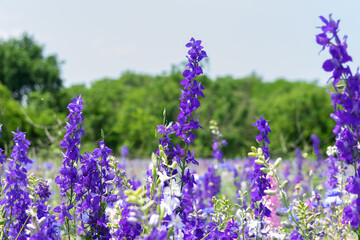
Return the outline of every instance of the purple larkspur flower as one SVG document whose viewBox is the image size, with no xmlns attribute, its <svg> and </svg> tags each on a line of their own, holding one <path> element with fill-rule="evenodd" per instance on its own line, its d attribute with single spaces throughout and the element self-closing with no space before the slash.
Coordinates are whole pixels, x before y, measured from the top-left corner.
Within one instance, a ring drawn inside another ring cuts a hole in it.
<svg viewBox="0 0 360 240">
<path fill-rule="evenodd" d="M 345 188 L 349 193 L 360 195 L 360 178 L 359 174 L 360 170 L 360 166 L 355 174 L 355 176 L 349 176 L 347 180 L 348 182 L 348 183 Z"/>
<path fill-rule="evenodd" d="M 210 207 L 212 206 L 212 197 L 215 196 L 220 193 L 221 179 L 221 177 L 216 173 L 216 169 L 212 166 L 210 166 L 204 176 L 203 182 L 204 186 L 204 191 L 205 197 L 209 199 L 209 203 L 211 203 L 211 204 L 207 205 Z"/>
<path fill-rule="evenodd" d="M 256 136 L 256 141 L 261 142 L 262 142 L 262 148 L 265 158 L 266 159 L 270 158 L 270 154 L 268 145 L 270 144 L 270 141 L 267 136 L 271 131 L 271 129 L 268 123 L 270 121 L 263 119 L 263 115 L 262 114 L 260 119 L 257 118 L 256 124 L 255 122 L 252 126 L 256 126 L 260 132 L 260 134 Z"/>
<path fill-rule="evenodd" d="M 323 17 L 320 17 L 324 24 L 321 28 L 322 32 L 317 37 L 317 42 L 323 46 L 323 50 L 328 47 L 331 58 L 325 61 L 323 65 L 323 69 L 328 72 L 332 72 L 332 76 L 328 79 L 332 81 L 335 92 L 331 94 L 331 99 L 334 106 L 334 112 L 330 115 L 335 121 L 335 127 L 333 133 L 337 135 L 335 145 L 337 148 L 337 156 L 339 160 L 343 161 L 347 164 L 354 164 L 355 175 L 348 178 L 348 184 L 345 189 L 350 193 L 357 194 L 358 198 L 350 205 L 345 207 L 343 214 L 343 222 L 350 223 L 353 227 L 357 229 L 359 224 L 359 201 L 360 188 L 359 184 L 360 180 L 359 169 L 356 168 L 356 163 L 360 163 L 358 143 L 360 139 L 360 75 L 358 71 L 354 74 L 351 72 L 350 67 L 345 64 L 353 60 L 347 52 L 347 35 L 341 40 L 338 34 L 339 21 L 334 21 L 331 14 L 328 20 Z M 341 80 L 344 84 L 338 85 Z"/>
<path fill-rule="evenodd" d="M 317 161 L 316 169 L 317 167 L 318 169 L 321 165 L 322 161 L 322 157 L 320 147 L 320 140 L 318 136 L 314 134 L 313 133 L 310 137 L 312 141 L 313 145 L 314 153 L 316 157 Z"/>
<path fill-rule="evenodd" d="M 354 229 L 358 229 L 360 220 L 360 197 L 356 198 L 351 204 L 345 207 L 343 211 L 343 219 L 342 223 L 350 223 L 350 224 Z"/>
<path fill-rule="evenodd" d="M 262 166 L 254 162 L 254 168 L 250 174 L 250 179 L 252 183 L 251 190 L 251 208 L 255 210 L 256 215 L 262 217 L 271 215 L 271 211 L 264 205 L 262 203 L 258 204 L 265 195 L 266 195 L 264 191 L 271 188 L 270 180 L 265 173 L 260 170 Z M 260 134 L 256 136 L 256 140 L 261 143 L 263 152 L 266 159 L 270 158 L 269 147 L 270 142 L 267 136 L 271 131 L 270 127 L 268 124 L 268 120 L 263 119 L 263 115 L 259 120 L 257 117 L 257 122 L 252 126 L 256 126 L 260 132 Z"/>
<path fill-rule="evenodd" d="M 111 239 L 110 230 L 107 226 L 108 221 L 103 206 L 106 204 L 111 204 L 118 199 L 116 196 L 112 194 L 114 186 L 108 182 L 116 178 L 109 164 L 109 154 L 111 153 L 111 149 L 107 147 L 103 141 L 99 141 L 99 148 L 97 148 L 91 153 L 85 153 L 85 155 L 82 159 L 82 165 L 79 170 L 79 179 L 75 186 L 76 200 L 77 204 L 75 213 L 81 217 L 81 223 L 79 229 L 79 234 L 84 233 L 87 237 L 98 238 L 101 236 L 105 239 Z"/>
<path fill-rule="evenodd" d="M 194 117 L 194 111 L 200 107 L 199 97 L 205 97 L 203 92 L 204 88 L 201 83 L 194 79 L 203 72 L 199 62 L 204 58 L 208 56 L 201 45 L 201 41 L 191 38 L 190 42 L 185 45 L 189 48 L 187 59 L 188 59 L 187 69 L 183 73 L 184 78 L 180 83 L 182 87 L 181 90 L 182 94 L 180 98 L 180 103 L 179 105 L 180 111 L 176 122 L 157 126 L 157 132 L 163 136 L 159 140 L 159 142 L 162 146 L 166 155 L 170 160 L 174 159 L 183 167 L 182 175 L 185 174 L 185 165 L 191 163 L 198 165 L 198 163 L 195 159 L 194 151 L 188 150 L 189 147 L 196 137 L 193 131 L 200 128 L 204 128 L 200 125 L 199 116 Z M 169 135 L 174 134 L 182 140 L 182 145 L 174 145 Z M 162 166 L 169 175 L 171 173 L 166 168 L 166 166 Z M 159 148 L 157 152 L 159 154 Z"/>
<path fill-rule="evenodd" d="M 67 206 L 63 203 L 61 203 L 61 205 L 54 208 L 53 211 L 57 213 L 59 213 L 59 221 L 62 225 L 63 224 L 66 218 L 66 216 L 69 220 L 73 220 L 75 217 L 70 214 L 69 211 L 70 210 L 75 206 L 72 204 L 68 206 Z"/>
<path fill-rule="evenodd" d="M 297 172 L 297 173 L 293 181 L 294 184 L 300 183 L 304 178 L 302 172 L 303 169 L 303 165 L 304 159 L 302 155 L 302 151 L 300 149 L 296 148 L 295 153 L 296 151 L 295 157 L 295 161 Z"/>
<path fill-rule="evenodd" d="M 166 231 L 160 231 L 156 228 L 155 227 L 149 236 L 144 239 L 147 240 L 159 240 L 166 239 L 168 234 L 168 232 Z"/>
<path fill-rule="evenodd" d="M 40 180 L 37 185 L 37 188 L 35 190 L 36 194 L 42 199 L 48 199 L 51 194 L 51 192 L 49 190 L 49 185 L 47 181 L 45 180 Z"/>
<path fill-rule="evenodd" d="M 6 175 L 6 186 L 4 190 L 4 198 L 1 200 L 0 205 L 5 206 L 3 210 L 7 211 L 5 216 L 10 218 L 6 227 L 5 234 L 13 238 L 16 238 L 22 227 L 28 223 L 27 221 L 28 217 L 26 212 L 30 207 L 32 202 L 29 195 L 28 186 L 27 169 L 26 171 L 25 165 L 32 162 L 28 157 L 28 149 L 31 143 L 26 138 L 25 132 L 20 132 L 18 128 L 16 132 L 12 132 L 14 135 L 13 142 L 14 140 L 14 145 L 9 164 L 9 170 Z M 24 232 L 21 232 L 18 239 L 27 239 L 28 235 Z"/>
<path fill-rule="evenodd" d="M 305 238 L 296 230 L 292 232 L 290 236 L 290 239 L 293 240 L 305 240 Z"/>
<path fill-rule="evenodd" d="M 60 231 L 60 227 L 58 223 L 55 215 L 50 215 L 49 211 L 51 207 L 46 205 L 46 200 L 44 199 L 36 200 L 36 201 L 33 207 L 37 210 L 36 216 L 31 216 L 29 222 L 27 231 L 30 232 L 30 240 L 38 240 L 42 239 L 47 240 L 61 240 Z"/>
<path fill-rule="evenodd" d="M 125 145 L 124 144 L 121 148 L 121 155 L 122 159 L 125 159 L 130 153 L 128 147 Z"/>
<path fill-rule="evenodd" d="M 68 221 L 75 218 L 67 211 L 74 207 L 76 195 L 74 189 L 79 179 L 77 164 L 82 161 L 82 156 L 80 152 L 81 140 L 85 133 L 83 122 L 84 119 L 82 111 L 84 102 L 80 96 L 73 97 L 73 101 L 68 105 L 69 113 L 67 117 L 68 121 L 65 128 L 66 132 L 64 138 L 60 143 L 60 147 L 66 149 L 65 153 L 62 153 L 63 157 L 63 167 L 60 169 L 59 174 L 55 179 L 55 181 L 59 187 L 60 191 L 61 201 L 62 202 L 59 208 L 55 208 L 59 214 L 60 223 L 68 222 L 65 225 L 67 234 L 70 234 L 70 228 Z M 61 211 L 59 210 L 61 205 Z"/>
<path fill-rule="evenodd" d="M 218 138 L 220 137 L 214 137 L 212 146 L 213 152 L 212 156 L 217 160 L 221 162 L 223 161 L 223 152 L 221 148 L 227 145 L 227 144 L 226 140 L 222 140 Z"/>
<path fill-rule="evenodd" d="M 328 164 L 328 169 L 326 172 L 327 179 L 325 183 L 327 187 L 331 188 L 335 188 L 338 184 L 338 180 L 336 176 L 338 173 L 337 161 L 339 161 L 332 155 L 325 160 Z"/>
</svg>

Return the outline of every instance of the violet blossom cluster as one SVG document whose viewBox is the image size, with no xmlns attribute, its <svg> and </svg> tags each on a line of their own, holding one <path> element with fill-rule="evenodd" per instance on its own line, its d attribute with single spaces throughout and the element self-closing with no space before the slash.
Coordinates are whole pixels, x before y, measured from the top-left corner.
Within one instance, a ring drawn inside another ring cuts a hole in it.
<svg viewBox="0 0 360 240">
<path fill-rule="evenodd" d="M 28 216 L 26 212 L 30 207 L 32 203 L 29 195 L 28 186 L 29 182 L 27 176 L 27 172 L 25 165 L 33 162 L 28 157 L 28 149 L 31 143 L 26 138 L 25 133 L 18 130 L 17 128 L 17 132 L 12 132 L 14 136 L 13 140 L 15 145 L 10 156 L 9 166 L 9 170 L 6 174 L 6 185 L 4 191 L 4 198 L 1 200 L 0 205 L 5 206 L 4 209 L 6 213 L 5 217 L 8 219 L 4 234 L 10 238 L 15 239 L 18 235 L 17 239 L 22 240 L 28 239 L 29 235 L 20 230 L 27 224 Z"/>
<path fill-rule="evenodd" d="M 199 97 L 205 97 L 203 92 L 204 88 L 201 83 L 194 78 L 203 73 L 202 69 L 199 63 L 202 59 L 208 56 L 201 45 L 201 41 L 191 38 L 190 42 L 185 45 L 190 49 L 187 56 L 188 60 L 187 68 L 183 73 L 184 79 L 179 83 L 183 86 L 181 90 L 183 95 L 180 98 L 180 105 L 179 103 L 180 112 L 178 116 L 178 120 L 174 124 L 170 123 L 169 125 L 158 125 L 158 133 L 164 135 L 159 141 L 159 142 L 164 148 L 166 155 L 171 159 L 175 159 L 182 169 L 182 177 L 185 172 L 186 165 L 192 163 L 198 165 L 198 163 L 195 159 L 194 155 L 194 151 L 187 149 L 196 137 L 192 131 L 201 128 L 198 115 L 195 119 L 193 115 L 194 111 L 200 107 Z M 184 148 L 179 145 L 175 147 L 171 142 L 169 135 L 175 133 L 177 137 L 181 138 L 185 144 Z"/>
<path fill-rule="evenodd" d="M 83 104 L 84 103 L 80 95 L 73 98 L 73 102 L 68 105 L 69 112 L 70 112 L 67 118 L 69 121 L 66 126 L 66 132 L 64 138 L 60 144 L 60 147 L 66 149 L 65 153 L 62 153 L 63 157 L 63 167 L 60 169 L 59 174 L 55 179 L 55 181 L 58 185 L 60 189 L 61 205 L 54 209 L 55 212 L 59 213 L 59 217 L 60 223 L 66 222 L 66 228 L 69 235 L 70 231 L 69 220 L 73 220 L 74 216 L 70 214 L 69 210 L 73 209 L 75 202 L 75 196 L 74 187 L 78 180 L 78 175 L 77 164 L 82 158 L 80 151 L 81 139 L 85 134 L 83 122 L 84 119 L 82 111 L 84 107 Z"/>
<path fill-rule="evenodd" d="M 106 205 L 115 202 L 118 197 L 112 194 L 114 186 L 110 183 L 115 177 L 114 173 L 109 164 L 109 154 L 111 153 L 111 149 L 107 147 L 103 141 L 100 141 L 99 148 L 97 148 L 91 153 L 85 153 L 85 156 L 81 160 L 82 165 L 79 169 L 79 178 L 75 185 L 74 191 L 76 194 L 76 209 L 75 214 L 80 216 L 81 222 L 78 232 L 79 235 L 83 233 L 88 237 L 95 239 L 111 239 L 110 230 L 107 226 L 108 222 L 105 212 Z"/>
<path fill-rule="evenodd" d="M 128 147 L 125 145 L 124 144 L 121 148 L 121 157 L 124 162 L 126 158 L 130 153 Z"/>
<path fill-rule="evenodd" d="M 263 192 L 271 187 L 269 178 L 267 178 L 267 174 L 261 171 L 262 165 L 260 165 L 255 162 L 254 165 L 254 170 L 250 174 L 250 178 L 252 183 L 251 192 L 251 208 L 255 210 L 255 214 L 261 218 L 265 216 L 270 217 L 272 212 L 261 202 L 262 198 L 267 195 Z M 252 126 L 256 126 L 260 132 L 260 134 L 256 136 L 256 140 L 262 145 L 262 151 L 266 160 L 268 160 L 270 157 L 269 147 L 270 141 L 268 138 L 268 134 L 272 131 L 268 124 L 268 120 L 263 119 L 263 115 L 259 120 L 257 117 L 257 122 Z"/>
<path fill-rule="evenodd" d="M 317 161 L 316 169 L 317 167 L 318 169 L 321 165 L 322 161 L 322 156 L 320 148 L 320 141 L 318 136 L 314 134 L 313 133 L 310 137 L 312 141 L 313 145 L 314 153 L 316 157 Z"/>
<path fill-rule="evenodd" d="M 298 148 L 296 148 L 295 153 L 295 161 L 297 172 L 297 173 L 294 179 L 293 178 L 293 183 L 296 184 L 297 184 L 304 180 L 303 174 L 302 174 L 304 158 L 303 159 L 302 151 Z"/>
<path fill-rule="evenodd" d="M 360 75 L 357 71 L 354 75 L 347 64 L 353 59 L 347 54 L 347 35 L 341 40 L 338 34 L 339 21 L 334 21 L 331 14 L 328 19 L 320 17 L 324 24 L 321 28 L 322 32 L 316 36 L 317 43 L 321 45 L 323 50 L 328 48 L 332 58 L 325 61 L 323 65 L 323 70 L 333 73 L 330 79 L 333 84 L 335 92 L 331 93 L 331 99 L 334 106 L 334 112 L 330 115 L 335 121 L 335 127 L 333 131 L 336 136 L 337 155 L 339 160 L 343 161 L 347 164 L 354 164 L 355 175 L 348 178 L 348 184 L 345 189 L 350 193 L 358 196 L 350 205 L 345 207 L 343 217 L 343 223 L 350 223 L 353 228 L 357 230 L 359 226 L 360 218 L 360 180 L 359 173 L 360 169 L 356 167 L 360 162 L 360 157 L 358 144 L 360 139 Z"/>
<path fill-rule="evenodd" d="M 50 214 L 50 206 L 47 205 L 46 202 L 51 194 L 49 187 L 48 182 L 44 180 L 40 180 L 35 191 L 35 201 L 31 209 L 26 212 L 30 215 L 29 223 L 27 226 L 26 232 L 30 235 L 30 240 L 61 240 L 60 231 L 60 227 L 57 222 L 56 216 Z"/>
<path fill-rule="evenodd" d="M 187 69 L 183 73 L 184 78 L 180 83 L 182 87 L 179 107 L 180 111 L 176 122 L 157 126 L 157 132 L 163 136 L 159 140 L 160 146 L 156 154 L 162 159 L 157 174 L 159 177 L 162 194 L 160 199 L 156 199 L 160 202 L 160 208 L 165 210 L 165 214 L 163 223 L 167 229 L 174 228 L 175 235 L 180 238 L 187 234 L 186 230 L 188 226 L 192 229 L 197 225 L 189 215 L 194 209 L 193 200 L 195 179 L 193 173 L 185 169 L 191 164 L 199 165 L 195 158 L 195 151 L 188 148 L 196 137 L 193 131 L 202 127 L 199 122 L 199 116 L 194 117 L 194 111 L 200 107 L 199 97 L 205 97 L 203 92 L 204 88 L 195 78 L 204 72 L 199 64 L 202 59 L 208 56 L 201 45 L 201 41 L 191 38 L 190 42 L 185 45 L 189 48 L 187 59 L 188 59 Z M 171 138 L 172 133 L 182 140 L 180 144 L 174 145 Z M 180 181 L 179 183 L 174 179 L 178 173 Z M 191 236 L 191 231 L 188 235 Z"/>
</svg>

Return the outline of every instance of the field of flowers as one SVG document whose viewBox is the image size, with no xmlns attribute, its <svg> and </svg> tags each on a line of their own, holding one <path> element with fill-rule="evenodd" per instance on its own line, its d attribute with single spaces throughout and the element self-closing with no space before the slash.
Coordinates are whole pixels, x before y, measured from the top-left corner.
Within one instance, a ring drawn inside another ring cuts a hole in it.
<svg viewBox="0 0 360 240">
<path fill-rule="evenodd" d="M 254 147 L 250 148 L 247 159 L 224 159 L 222 149 L 227 144 L 216 121 L 211 122 L 213 159 L 197 159 L 198 154 L 191 148 L 196 137 L 194 130 L 201 131 L 202 127 L 196 112 L 205 98 L 202 84 L 195 79 L 203 73 L 200 63 L 207 55 L 200 40 L 191 39 L 185 46 L 189 48 L 187 69 L 183 73 L 184 79 L 180 82 L 182 94 L 180 100 L 177 122 L 167 122 L 165 111 L 163 124 L 157 126 L 158 149 L 154 149 L 150 161 L 126 160 L 128 149 L 124 146 L 122 156 L 118 158 L 111 155 L 112 151 L 106 145 L 105 135 L 102 131 L 102 139 L 92 152 L 81 152 L 81 140 L 86 134 L 83 115 L 84 101 L 81 96 L 75 96 L 69 105 L 65 136 L 60 144 L 63 159 L 61 167 L 49 159 L 46 163 L 30 160 L 29 149 L 31 143 L 20 129 L 13 131 L 13 149 L 7 153 L 0 148 L 1 179 L 0 192 L 0 239 L 149 239 L 339 239 L 360 239 L 360 166 L 359 142 L 360 138 L 360 74 L 352 72 L 346 63 L 352 60 L 347 52 L 346 37 L 339 38 L 339 21 L 335 21 L 330 14 L 328 19 L 321 17 L 323 24 L 315 40 L 325 50 L 329 50 L 331 57 L 323 63 L 323 69 L 332 74 L 330 78 L 334 90 L 330 94 L 334 110 L 331 116 L 337 124 L 333 131 L 336 137 L 335 146 L 329 146 L 325 157 L 320 150 L 320 139 L 312 134 L 313 154 L 303 153 L 300 149 L 296 150 L 295 159 L 282 160 L 271 154 L 269 136 L 272 127 L 262 116 L 254 118 L 254 126 L 260 133 L 254 137 Z"/>
</svg>

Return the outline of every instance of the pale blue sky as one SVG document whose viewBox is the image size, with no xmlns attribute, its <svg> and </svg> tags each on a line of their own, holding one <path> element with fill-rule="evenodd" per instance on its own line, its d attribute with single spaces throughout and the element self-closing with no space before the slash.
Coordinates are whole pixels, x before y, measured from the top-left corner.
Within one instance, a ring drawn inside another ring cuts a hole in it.
<svg viewBox="0 0 360 240">
<path fill-rule="evenodd" d="M 141 73 L 157 74 L 170 70 L 171 64 L 177 64 L 185 60 L 186 50 L 184 46 L 191 37 L 203 40 L 203 44 L 209 56 L 210 65 L 206 73 L 212 77 L 227 75 L 242 77 L 255 72 L 266 80 L 272 80 L 281 77 L 291 80 L 317 80 L 324 84 L 330 75 L 321 70 L 322 63 L 328 56 L 328 52 L 318 55 L 320 48 L 315 42 L 315 35 L 319 30 L 315 27 L 322 25 L 318 16 L 332 13 L 336 19 L 340 18 L 341 35 L 348 34 L 349 53 L 354 59 L 353 70 L 360 62 L 360 0 L 300 0 L 296 1 L 288 0 L 271 1 L 267 0 L 225 0 L 221 1 L 201 0 L 129 0 L 125 1 L 115 0 L 98 1 L 82 0 L 63 0 L 59 1 L 49 0 L 0 0 L 0 37 L 18 36 L 25 31 L 34 36 L 37 41 L 45 45 L 47 54 L 55 53 L 65 62 L 62 66 L 62 76 L 67 86 L 76 83 L 88 83 L 106 76 L 117 77 L 126 70 L 132 70 Z"/>
</svg>

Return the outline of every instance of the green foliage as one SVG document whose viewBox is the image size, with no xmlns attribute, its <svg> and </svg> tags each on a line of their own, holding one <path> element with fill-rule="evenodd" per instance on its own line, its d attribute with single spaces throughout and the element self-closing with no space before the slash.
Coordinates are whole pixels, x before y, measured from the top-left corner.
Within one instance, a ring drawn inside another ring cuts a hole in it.
<svg viewBox="0 0 360 240">
<path fill-rule="evenodd" d="M 24 131 L 28 131 L 34 145 L 45 145 L 48 140 L 48 135 L 57 139 L 50 143 L 59 145 L 63 132 L 64 122 L 68 112 L 66 106 L 76 94 L 81 94 L 85 102 L 84 114 L 85 118 L 86 134 L 83 150 L 101 140 L 101 129 L 103 129 L 107 145 L 112 148 L 115 154 L 120 153 L 122 145 L 126 144 L 129 148 L 133 157 L 149 157 L 158 144 L 155 135 L 156 125 L 163 124 L 163 112 L 166 108 L 166 118 L 168 122 L 177 120 L 177 116 L 179 112 L 180 83 L 182 76 L 180 72 L 173 71 L 169 74 L 154 76 L 126 72 L 118 79 L 102 79 L 93 83 L 89 88 L 84 85 L 75 85 L 55 93 L 50 92 L 36 91 L 29 94 L 27 100 L 27 105 L 24 110 L 17 101 L 11 100 L 11 94 L 4 86 L 0 87 L 1 101 L 0 121 L 5 124 L 11 118 L 10 126 L 3 129 L 14 129 L 18 126 Z M 273 82 L 263 82 L 256 74 L 242 79 L 235 79 L 231 76 L 223 77 L 212 80 L 205 76 L 201 76 L 198 80 L 204 85 L 205 99 L 201 99 L 200 118 L 200 122 L 204 129 L 197 130 L 194 147 L 199 157 L 212 157 L 210 120 L 213 119 L 218 122 L 220 130 L 228 143 L 224 150 L 225 157 L 246 156 L 247 150 L 254 144 L 257 131 L 252 125 L 261 114 L 270 121 L 272 132 L 270 136 L 272 153 L 277 156 L 287 157 L 297 146 L 311 153 L 311 145 L 310 134 L 317 134 L 322 142 L 323 149 L 334 140 L 331 131 L 333 127 L 333 120 L 329 118 L 332 108 L 328 94 L 323 87 L 319 87 L 315 83 L 291 82 L 280 80 Z M 4 133 L 6 139 L 11 135 Z"/>
<path fill-rule="evenodd" d="M 60 63 L 56 55 L 44 56 L 43 46 L 38 45 L 33 38 L 25 34 L 19 39 L 10 39 L 6 41 L 0 41 L 0 82 L 8 88 L 12 92 L 12 96 L 17 100 L 21 100 L 32 91 L 40 90 L 45 91 L 54 92 L 60 89 L 62 85 L 62 81 L 60 77 L 60 68 L 59 70 Z"/>
<path fill-rule="evenodd" d="M 273 133 L 270 136 L 271 146 L 270 144 L 272 154 L 279 156 L 287 156 L 288 153 L 293 151 L 296 147 L 310 151 L 311 145 L 310 134 L 317 134 L 325 147 L 333 138 L 332 132 L 334 121 L 329 116 L 332 111 L 329 94 L 323 88 L 318 86 L 314 83 L 296 82 L 288 82 L 284 80 L 278 80 L 272 83 L 265 83 L 259 84 L 252 89 L 252 102 L 257 113 L 263 114 L 266 119 L 270 119 L 270 125 Z"/>
<path fill-rule="evenodd" d="M 17 127 L 21 127 L 25 131 L 29 130 L 29 126 L 26 123 L 21 112 L 22 107 L 21 107 L 20 103 L 16 101 L 11 97 L 11 93 L 5 86 L 0 83 L 0 121 L 3 125 L 3 129 L 1 141 L 5 146 L 5 148 L 13 137 L 10 131 L 16 131 Z"/>
</svg>

